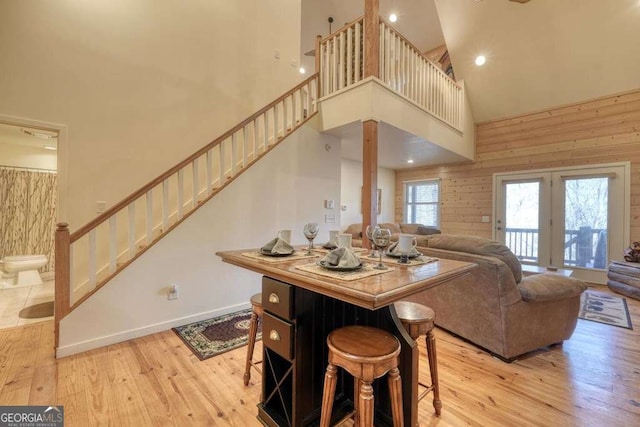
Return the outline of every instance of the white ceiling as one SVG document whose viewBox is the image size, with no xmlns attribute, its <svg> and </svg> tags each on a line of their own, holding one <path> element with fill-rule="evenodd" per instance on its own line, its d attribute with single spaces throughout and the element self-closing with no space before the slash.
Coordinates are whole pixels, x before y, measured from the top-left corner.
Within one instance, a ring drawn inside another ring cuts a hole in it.
<svg viewBox="0 0 640 427">
<path fill-rule="evenodd" d="M 457 78 L 464 80 L 475 120 L 481 122 L 559 106 L 640 88 L 640 0 L 532 0 L 525 4 L 502 0 L 435 0 L 443 32 Z M 473 61 L 479 53 L 487 56 L 487 63 L 481 67 L 475 66 Z"/>
<path fill-rule="evenodd" d="M 385 123 L 381 122 L 378 128 L 378 164 L 382 167 L 392 169 L 400 169 L 418 166 L 432 165 L 446 163 L 455 163 L 467 161 L 467 159 L 437 145 Z M 342 157 L 348 159 L 362 161 L 362 146 L 363 142 L 362 123 L 356 122 L 327 132 L 342 137 Z M 414 160 L 414 163 L 407 163 L 409 159 Z"/>
<path fill-rule="evenodd" d="M 385 17 L 393 11 L 400 17 L 394 26 L 420 49 L 426 51 L 446 43 L 457 79 L 464 81 L 475 121 L 482 122 L 550 108 L 640 88 L 640 0 L 532 0 L 525 4 L 503 0 L 380 0 L 380 14 Z M 316 33 L 325 36 L 329 33 L 328 16 L 334 17 L 332 31 L 363 14 L 364 0 L 302 0 L 302 53 L 313 49 Z M 400 131 L 380 131 L 379 158 L 381 164 L 391 168 L 410 167 L 447 162 L 449 157 L 434 157 L 440 150 L 440 156 L 447 153 L 427 142 L 418 150 L 429 154 L 423 158 L 410 150 L 418 145 L 411 141 L 412 136 Z M 351 125 L 344 129 L 343 157 L 362 160 L 357 145 L 358 132 Z M 474 59 L 479 53 L 487 56 L 487 63 L 482 67 L 474 66 Z M 415 164 L 400 163 L 399 157 L 405 154 L 407 158 L 415 155 Z M 302 57 L 307 69 L 313 69 L 313 57 Z"/>
</svg>

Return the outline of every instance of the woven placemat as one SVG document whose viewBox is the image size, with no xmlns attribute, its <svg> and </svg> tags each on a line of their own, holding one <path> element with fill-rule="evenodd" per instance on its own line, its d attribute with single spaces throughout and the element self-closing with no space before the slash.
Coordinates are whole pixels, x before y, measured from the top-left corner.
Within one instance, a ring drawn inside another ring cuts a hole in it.
<svg viewBox="0 0 640 427">
<path fill-rule="evenodd" d="M 311 250 L 321 253 L 325 254 L 330 252 L 334 249 L 328 249 L 324 248 L 321 246 L 316 246 Z M 350 249 L 352 252 L 357 254 L 361 254 L 369 252 L 370 250 L 363 248 L 355 247 Z"/>
<path fill-rule="evenodd" d="M 319 254 L 306 255 L 306 250 L 304 251 L 296 251 L 291 255 L 279 257 L 267 256 L 262 254 L 258 252 L 252 252 L 242 253 L 242 257 L 243 256 L 271 263 L 287 262 L 290 261 L 310 258 L 319 257 Z"/>
<path fill-rule="evenodd" d="M 352 281 L 361 279 L 367 277 L 394 271 L 396 268 L 390 267 L 385 270 L 378 270 L 373 268 L 374 264 L 364 263 L 363 268 L 355 271 L 344 272 L 329 270 L 314 263 L 315 264 L 306 264 L 294 267 L 297 269 L 315 274 L 347 281 Z"/>
<path fill-rule="evenodd" d="M 430 257 L 424 256 L 417 257 L 412 259 L 409 259 L 407 263 L 400 263 L 398 258 L 391 257 L 387 256 L 382 256 L 382 262 L 384 263 L 402 266 L 408 267 L 421 265 L 434 262 L 439 261 L 439 258 Z"/>
</svg>

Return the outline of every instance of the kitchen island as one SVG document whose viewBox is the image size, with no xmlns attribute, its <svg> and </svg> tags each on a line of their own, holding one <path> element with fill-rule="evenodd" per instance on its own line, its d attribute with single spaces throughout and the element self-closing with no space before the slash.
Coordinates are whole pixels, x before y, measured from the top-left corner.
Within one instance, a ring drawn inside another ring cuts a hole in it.
<svg viewBox="0 0 640 427">
<path fill-rule="evenodd" d="M 333 330 L 343 326 L 356 324 L 373 326 L 389 331 L 398 338 L 402 346 L 399 369 L 401 373 L 405 426 L 417 426 L 417 400 L 418 352 L 417 345 L 404 330 L 393 308 L 393 303 L 429 287 L 442 285 L 466 275 L 476 264 L 442 259 L 418 265 L 405 266 L 390 259 L 385 262 L 390 270 L 374 272 L 371 268 L 375 261 L 362 256 L 365 267 L 356 277 L 346 273 L 331 275 L 317 269 L 316 263 L 324 254 L 305 258 L 289 259 L 285 257 L 275 259 L 256 256 L 258 250 L 218 251 L 223 261 L 262 274 L 263 335 L 262 401 L 258 406 L 258 418 L 263 424 L 271 426 L 303 426 L 319 424 L 324 375 L 327 363 L 326 337 Z M 332 420 L 332 424 L 349 415 L 353 408 L 353 379 L 340 370 Z M 375 381 L 375 407 L 376 425 L 392 425 L 386 381 Z"/>
</svg>

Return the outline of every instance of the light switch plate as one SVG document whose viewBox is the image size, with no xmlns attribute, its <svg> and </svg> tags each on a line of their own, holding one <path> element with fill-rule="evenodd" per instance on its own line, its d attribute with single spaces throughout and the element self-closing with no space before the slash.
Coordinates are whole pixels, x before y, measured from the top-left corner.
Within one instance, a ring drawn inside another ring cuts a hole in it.
<svg viewBox="0 0 640 427">
<path fill-rule="evenodd" d="M 481 220 L 483 223 L 487 223 L 490 222 L 490 217 L 486 215 L 484 216 L 482 216 Z"/>
<path fill-rule="evenodd" d="M 334 209 L 335 205 L 334 200 L 325 200 L 325 208 L 328 209 Z"/>
</svg>

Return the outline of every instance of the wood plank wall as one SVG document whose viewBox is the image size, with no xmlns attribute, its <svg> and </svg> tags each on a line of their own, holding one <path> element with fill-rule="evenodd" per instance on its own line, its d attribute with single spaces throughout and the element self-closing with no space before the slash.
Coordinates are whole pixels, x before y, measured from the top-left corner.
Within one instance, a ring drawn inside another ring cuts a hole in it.
<svg viewBox="0 0 640 427">
<path fill-rule="evenodd" d="M 640 90 L 625 93 L 520 116 L 476 124 L 476 161 L 471 163 L 409 169 L 396 171 L 396 189 L 395 220 L 402 223 L 403 213 L 403 181 L 440 178 L 442 183 L 441 208 L 443 233 L 474 235 L 491 238 L 493 219 L 492 214 L 493 196 L 492 181 L 494 173 L 631 161 L 631 221 L 630 236 L 632 241 L 640 241 Z M 483 214 L 491 217 L 491 223 L 481 223 Z"/>
</svg>

